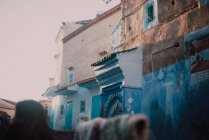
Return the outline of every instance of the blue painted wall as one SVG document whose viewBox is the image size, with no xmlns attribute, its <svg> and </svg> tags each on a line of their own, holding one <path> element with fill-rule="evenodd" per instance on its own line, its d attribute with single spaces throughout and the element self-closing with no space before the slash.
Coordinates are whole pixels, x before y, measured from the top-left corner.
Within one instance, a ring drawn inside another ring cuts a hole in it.
<svg viewBox="0 0 209 140">
<path fill-rule="evenodd" d="M 150 125 L 152 133 L 152 137 L 157 139 L 170 140 L 190 140 L 209 139 L 208 131 L 209 129 L 209 73 L 209 27 L 200 30 L 192 33 L 185 36 L 185 51 L 186 59 L 177 63 L 164 68 L 162 68 L 150 74 L 144 75 L 143 80 L 142 88 L 141 107 L 141 111 L 149 117 L 150 121 Z"/>
<path fill-rule="evenodd" d="M 123 90 L 122 89 L 123 93 L 123 112 L 124 114 L 128 114 L 132 115 L 137 114 L 141 112 L 141 100 L 142 90 L 138 88 L 125 87 L 122 88 Z"/>
<path fill-rule="evenodd" d="M 187 90 L 189 89 L 190 77 L 190 73 L 189 60 L 185 60 L 165 68 L 163 68 L 157 71 L 150 74 L 148 74 L 144 76 L 142 94 L 141 109 L 142 113 L 144 113 L 149 116 L 151 128 L 154 135 L 157 139 L 175 139 L 175 134 L 178 127 L 178 123 L 180 119 L 180 114 L 181 106 L 182 102 Z"/>
</svg>

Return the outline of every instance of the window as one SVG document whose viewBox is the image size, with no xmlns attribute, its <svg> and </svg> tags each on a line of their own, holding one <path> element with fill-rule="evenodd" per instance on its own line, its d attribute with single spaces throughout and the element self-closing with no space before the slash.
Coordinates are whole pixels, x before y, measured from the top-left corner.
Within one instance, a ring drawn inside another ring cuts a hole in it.
<svg viewBox="0 0 209 140">
<path fill-rule="evenodd" d="M 158 16 L 156 15 L 158 15 L 157 8 L 157 1 L 155 0 L 147 0 L 149 1 L 145 3 L 144 8 L 144 31 L 146 31 L 153 27 L 157 24 L 158 20 Z"/>
<path fill-rule="evenodd" d="M 80 113 L 85 112 L 85 101 L 81 101 L 80 104 Z"/>
<path fill-rule="evenodd" d="M 147 12 L 147 22 L 149 23 L 153 21 L 154 19 L 154 7 L 155 6 L 151 5 L 149 7 L 148 5 Z"/>
<path fill-rule="evenodd" d="M 69 69 L 68 72 L 68 85 L 75 83 L 74 82 L 74 69 Z"/>
<path fill-rule="evenodd" d="M 60 111 L 60 115 L 63 115 L 64 113 L 64 105 L 61 105 Z"/>
</svg>

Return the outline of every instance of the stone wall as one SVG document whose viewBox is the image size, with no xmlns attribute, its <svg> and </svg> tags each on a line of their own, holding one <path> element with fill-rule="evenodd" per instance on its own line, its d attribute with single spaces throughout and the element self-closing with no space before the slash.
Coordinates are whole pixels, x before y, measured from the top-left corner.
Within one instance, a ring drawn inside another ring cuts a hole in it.
<svg viewBox="0 0 209 140">
<path fill-rule="evenodd" d="M 199 1 L 193 0 L 154 0 L 157 4 L 157 20 L 156 25 L 147 30 L 143 29 L 145 25 L 144 18 L 145 5 L 148 0 L 123 0 L 122 3 L 123 7 L 122 34 L 122 45 L 124 50 L 136 47 L 141 46 L 143 50 L 143 66 L 142 76 L 143 74 L 142 88 L 141 105 L 138 107 L 141 108 L 141 112 L 146 114 L 150 120 L 150 127 L 152 132 L 150 135 L 151 139 L 167 139 L 171 140 L 180 139 L 188 139 L 192 140 L 199 139 L 208 139 L 207 130 L 209 129 L 208 120 L 209 115 L 207 111 L 209 107 L 208 101 L 209 99 L 209 47 L 209 13 L 209 5 L 200 6 Z"/>
<path fill-rule="evenodd" d="M 144 32 L 144 6 L 148 0 L 122 0 L 122 12 L 123 16 L 122 23 L 122 41 L 123 49 L 127 50 L 128 49 L 140 46 L 143 46 L 143 74 L 147 74 L 176 63 L 180 61 L 185 59 L 185 53 L 184 36 L 189 33 L 193 32 L 202 28 L 209 25 L 209 5 L 204 5 L 201 9 L 198 5 L 198 1 L 194 0 L 153 0 L 157 3 L 158 13 L 158 23 L 152 28 Z"/>
</svg>

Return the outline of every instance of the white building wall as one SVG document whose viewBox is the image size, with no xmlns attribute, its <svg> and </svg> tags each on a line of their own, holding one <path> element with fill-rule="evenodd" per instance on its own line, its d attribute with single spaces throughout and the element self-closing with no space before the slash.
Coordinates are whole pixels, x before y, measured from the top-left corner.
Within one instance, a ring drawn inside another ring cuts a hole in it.
<svg viewBox="0 0 209 140">
<path fill-rule="evenodd" d="M 61 26 L 56 38 L 55 41 L 56 47 L 55 45 L 54 60 L 55 69 L 54 74 L 54 85 L 58 85 L 60 82 L 61 71 L 62 67 L 63 55 L 63 43 L 62 39 L 68 34 L 71 33 L 80 27 L 82 26 L 80 24 L 70 23 L 65 23 L 65 25 Z"/>
<path fill-rule="evenodd" d="M 52 114 L 53 125 L 53 129 L 56 130 L 64 130 L 65 125 L 65 121 L 66 111 L 64 108 L 64 113 L 61 115 L 60 113 L 62 104 L 63 105 L 65 106 L 65 100 L 64 96 L 57 96 L 53 98 L 52 101 L 52 112 L 51 116 Z"/>
<path fill-rule="evenodd" d="M 112 48 L 114 52 L 122 51 L 121 50 L 121 45 L 120 47 L 121 43 L 121 30 L 122 32 L 121 28 L 122 30 L 121 24 L 122 26 L 121 21 L 119 21 L 119 22 L 116 26 L 113 32 L 112 33 Z"/>
<path fill-rule="evenodd" d="M 142 87 L 142 68 L 143 64 L 142 59 L 143 59 L 142 52 L 142 47 L 138 47 L 137 49 L 129 52 L 125 52 L 125 54 L 122 53 L 118 54 L 119 64 L 123 72 L 123 74 L 125 77 L 125 79 L 123 85 L 128 86 L 138 87 Z"/>
<path fill-rule="evenodd" d="M 68 75 L 68 68 L 73 66 L 75 75 L 74 76 L 74 82 L 77 82 L 86 79 L 94 77 L 95 75 L 93 68 L 90 65 L 105 56 L 98 54 L 102 51 L 107 51 L 108 53 L 112 53 L 111 46 L 111 35 L 116 26 L 121 18 L 121 10 L 112 15 L 96 23 L 87 29 L 72 38 L 64 43 L 63 46 L 61 64 L 57 63 L 61 66 L 60 87 L 64 87 L 68 85 L 67 79 Z M 80 87 L 77 88 L 77 93 L 70 94 L 67 96 L 62 96 L 59 103 L 55 104 L 54 110 L 55 114 L 54 127 L 57 130 L 63 130 L 65 124 L 64 120 L 67 112 L 66 107 L 67 102 L 72 101 L 73 103 L 72 125 L 72 129 L 75 129 L 78 123 L 78 117 L 81 115 L 80 110 L 80 101 L 85 100 L 86 104 L 85 114 L 91 120 L 92 97 L 99 94 L 99 87 L 94 87 L 93 89 L 89 89 Z M 65 104 L 64 115 L 57 114 L 60 112 L 60 108 L 63 103 Z M 66 37 L 66 31 L 61 35 Z M 59 70 L 57 71 L 58 75 L 59 75 Z M 60 97 L 55 97 L 58 98 Z"/>
<path fill-rule="evenodd" d="M 95 76 L 94 70 L 90 65 L 103 57 L 98 53 L 102 51 L 107 51 L 108 53 L 112 53 L 111 46 L 111 35 L 116 26 L 120 20 L 121 18 L 121 13 L 119 10 L 118 12 L 103 20 L 90 27 L 64 43 L 63 54 L 63 62 L 61 76 L 62 81 L 60 82 L 61 86 L 66 86 L 67 84 L 67 75 L 68 69 L 71 65 L 74 69 L 75 73 L 75 82 L 90 78 Z"/>
</svg>

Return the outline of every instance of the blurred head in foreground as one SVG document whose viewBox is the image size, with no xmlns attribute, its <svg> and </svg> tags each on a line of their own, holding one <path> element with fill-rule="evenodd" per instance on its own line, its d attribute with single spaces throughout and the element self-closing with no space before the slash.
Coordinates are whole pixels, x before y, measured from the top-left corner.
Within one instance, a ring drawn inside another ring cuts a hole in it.
<svg viewBox="0 0 209 140">
<path fill-rule="evenodd" d="M 47 121 L 47 117 L 43 108 L 38 102 L 31 100 L 26 100 L 18 103 L 17 102 L 16 109 L 14 120 L 8 132 L 7 137 L 8 140 L 24 140 L 28 139 L 33 140 L 54 140 L 55 138 L 53 131 L 50 130 Z"/>
</svg>

